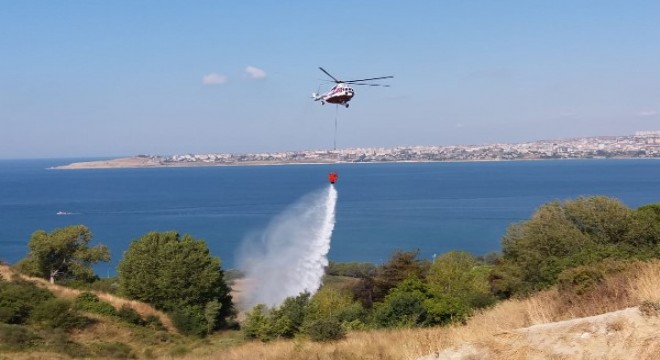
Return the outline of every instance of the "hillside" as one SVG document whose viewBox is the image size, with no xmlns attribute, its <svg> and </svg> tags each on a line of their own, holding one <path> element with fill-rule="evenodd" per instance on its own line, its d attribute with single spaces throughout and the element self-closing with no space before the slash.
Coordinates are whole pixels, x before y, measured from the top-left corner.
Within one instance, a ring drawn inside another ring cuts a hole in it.
<svg viewBox="0 0 660 360">
<path fill-rule="evenodd" d="M 164 313 L 155 309 L 149 305 L 138 301 L 125 299 L 111 294 L 100 292 L 94 292 L 100 299 L 108 302 L 118 309 L 125 305 L 129 306 L 144 317 L 151 315 L 157 316 L 169 332 L 176 333 L 176 330 L 168 316 Z M 17 273 L 8 266 L 0 264 L 0 275 L 5 279 L 14 279 L 18 278 L 32 282 L 43 288 L 47 289 L 57 296 L 70 299 L 73 299 L 82 293 L 83 291 L 50 283 L 44 279 L 32 277 Z"/>
<path fill-rule="evenodd" d="M 419 329 L 376 330 L 349 333 L 345 340 L 329 343 L 315 343 L 300 339 L 265 343 L 250 342 L 202 357 L 190 356 L 185 359 L 279 359 L 283 360 L 324 359 L 412 359 L 423 360 L 446 359 L 622 359 L 657 359 L 656 354 L 660 353 L 660 289 L 660 261 L 635 264 L 626 272 L 608 278 L 591 291 L 575 297 L 568 297 L 556 288 L 541 292 L 527 299 L 505 301 L 470 318 L 465 325 Z"/>
<path fill-rule="evenodd" d="M 530 298 L 504 301 L 471 317 L 466 324 L 435 328 L 358 331 L 350 332 L 344 341 L 317 343 L 301 338 L 264 343 L 257 341 L 245 342 L 237 331 L 220 332 L 202 340 L 175 334 L 167 317 L 147 305 L 100 293 L 99 297 L 117 307 L 127 303 L 143 316 L 153 314 L 158 316 L 169 330 L 159 331 L 131 325 L 97 314 L 84 314 L 95 320 L 94 324 L 84 329 L 71 332 L 67 344 L 78 344 L 82 347 L 105 350 L 105 358 L 256 359 L 411 359 L 424 360 L 447 359 L 542 359 L 552 358 L 573 359 L 618 359 L 623 358 L 652 359 L 660 350 L 660 291 L 660 261 L 634 264 L 625 272 L 609 277 L 592 290 L 579 296 L 569 296 L 556 288 L 538 293 Z M 62 359 L 69 358 L 66 352 L 29 351 L 0 353 L 0 359 L 4 356 L 14 359 L 55 358 Z M 50 284 L 43 280 L 21 276 L 22 278 L 47 288 L 59 297 L 75 298 L 81 291 Z M 0 271 L 5 280 L 18 277 L 9 267 L 2 265 Z"/>
<path fill-rule="evenodd" d="M 142 302 L 129 300 L 114 295 L 101 292 L 93 292 L 104 305 L 114 308 L 115 314 L 109 315 L 83 309 L 79 312 L 83 320 L 83 325 L 65 329 L 61 327 L 30 321 L 18 324 L 12 323 L 6 324 L 0 323 L 0 359 L 58 359 L 81 358 L 150 358 L 174 354 L 183 354 L 188 352 L 188 348 L 194 346 L 192 340 L 178 334 L 171 321 L 167 315 Z M 65 299 L 68 304 L 76 304 L 83 291 L 49 283 L 43 279 L 18 274 L 8 266 L 0 264 L 0 279 L 7 284 L 33 284 L 32 289 L 46 289 L 58 299 Z M 8 298 L 0 299 L 0 307 L 16 304 L 17 288 L 13 288 L 13 294 L 3 293 Z M 30 288 L 24 285 L 21 291 L 30 294 Z M 143 321 L 151 317 L 158 318 L 155 322 Z M 67 312 L 65 316 L 72 317 L 73 312 Z M 55 319 L 58 314 L 51 314 Z M 33 303 L 39 302 L 35 298 Z"/>
</svg>

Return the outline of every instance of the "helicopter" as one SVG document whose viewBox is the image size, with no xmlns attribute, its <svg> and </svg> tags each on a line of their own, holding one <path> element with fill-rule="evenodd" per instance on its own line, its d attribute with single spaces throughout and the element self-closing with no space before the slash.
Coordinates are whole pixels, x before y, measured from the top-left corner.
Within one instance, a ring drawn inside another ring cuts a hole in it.
<svg viewBox="0 0 660 360">
<path fill-rule="evenodd" d="M 319 69 L 332 79 L 333 82 L 337 84 L 329 91 L 322 94 L 316 93 L 312 93 L 312 98 L 316 101 L 321 101 L 322 106 L 326 103 L 341 105 L 345 106 L 347 109 L 349 106 L 349 101 L 354 97 L 355 91 L 348 85 L 378 86 L 389 87 L 389 85 L 366 83 L 362 82 L 369 81 L 393 78 L 393 76 L 387 76 L 354 80 L 348 80 L 346 81 L 337 79 L 320 66 Z"/>
</svg>

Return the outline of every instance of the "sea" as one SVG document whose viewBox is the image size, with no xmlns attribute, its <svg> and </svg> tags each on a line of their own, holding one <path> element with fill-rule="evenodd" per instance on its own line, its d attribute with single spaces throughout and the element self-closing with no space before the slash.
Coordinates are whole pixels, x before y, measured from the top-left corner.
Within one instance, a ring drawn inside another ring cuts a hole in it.
<svg viewBox="0 0 660 360">
<path fill-rule="evenodd" d="M 57 170 L 50 167 L 71 163 L 81 159 L 42 159 L 38 160 L 0 160 L 0 260 L 13 264 L 26 256 L 30 235 L 37 230 L 49 231 L 70 225 L 83 224 L 93 232 L 92 244 L 105 244 L 110 248 L 112 261 L 94 266 L 100 277 L 115 276 L 117 265 L 131 242 L 152 231 L 175 231 L 206 241 L 212 254 L 221 258 L 223 269 L 235 269 L 238 249 L 246 239 L 262 232 L 275 217 L 307 194 L 329 186 L 327 174 L 332 171 L 338 172 L 336 221 L 328 257 L 330 261 L 384 263 L 396 251 L 419 251 L 419 258 L 429 259 L 452 250 L 462 250 L 477 255 L 500 251 L 502 237 L 510 225 L 528 219 L 538 207 L 550 201 L 574 199 L 581 196 L 602 195 L 617 198 L 631 208 L 660 201 L 660 159 L 614 159 L 419 163 L 377 163 L 305 165 L 238 166 L 121 169 Z"/>
</svg>

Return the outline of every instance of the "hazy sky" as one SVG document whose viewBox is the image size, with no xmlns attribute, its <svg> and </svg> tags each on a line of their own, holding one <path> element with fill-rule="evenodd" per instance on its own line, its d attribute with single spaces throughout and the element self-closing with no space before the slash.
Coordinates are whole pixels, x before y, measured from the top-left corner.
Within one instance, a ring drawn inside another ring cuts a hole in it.
<svg viewBox="0 0 660 360">
<path fill-rule="evenodd" d="M 0 158 L 80 157 L 219 152 L 257 152 L 332 148 L 335 107 L 312 102 L 310 93 L 330 88 L 320 66 L 339 78 L 348 79 L 393 75 L 390 88 L 359 87 L 349 109 L 339 108 L 337 147 L 366 147 L 408 145 L 439 145 L 526 141 L 583 136 L 631 134 L 638 130 L 660 130 L 660 1 L 528 1 L 442 1 L 133 1 L 62 1 L 0 0 Z"/>
</svg>

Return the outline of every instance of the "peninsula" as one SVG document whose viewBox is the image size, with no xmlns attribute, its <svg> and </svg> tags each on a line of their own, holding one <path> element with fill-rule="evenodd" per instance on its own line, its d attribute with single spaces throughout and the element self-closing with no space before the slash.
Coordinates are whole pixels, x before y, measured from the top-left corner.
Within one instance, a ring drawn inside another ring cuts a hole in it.
<svg viewBox="0 0 660 360">
<path fill-rule="evenodd" d="M 616 158 L 660 158 L 660 131 L 639 131 L 635 135 L 615 136 L 605 136 L 552 140 L 542 140 L 531 142 L 511 144 L 502 143 L 482 145 L 414 146 L 402 146 L 387 148 L 357 148 L 334 150 L 312 150 L 264 153 L 241 154 L 219 153 L 175 155 L 168 156 L 160 155 L 145 155 L 107 160 L 80 162 L 55 167 L 55 169 L 89 169 L 204 166 L 303 164 L 394 162 L 484 161 L 559 159 Z"/>
</svg>

